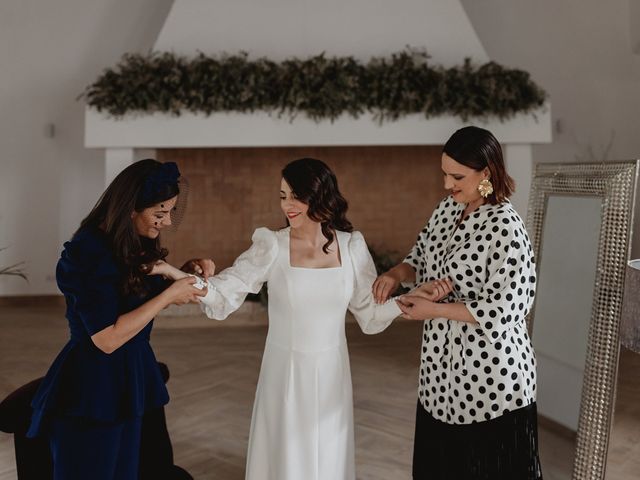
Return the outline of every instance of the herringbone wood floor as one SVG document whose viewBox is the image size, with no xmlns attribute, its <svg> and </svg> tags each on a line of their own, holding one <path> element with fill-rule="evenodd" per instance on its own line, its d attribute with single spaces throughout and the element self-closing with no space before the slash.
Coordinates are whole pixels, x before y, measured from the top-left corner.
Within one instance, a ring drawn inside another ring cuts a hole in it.
<svg viewBox="0 0 640 480">
<path fill-rule="evenodd" d="M 242 480 L 252 403 L 267 327 L 237 317 L 221 323 L 186 317 L 158 319 L 152 341 L 158 359 L 170 365 L 171 377 L 168 386 L 171 396 L 167 414 L 176 463 L 186 469 L 197 479 Z M 375 336 L 365 336 L 351 323 L 347 324 L 354 388 L 358 479 L 366 480 L 401 480 L 410 478 L 420 332 L 420 323 L 396 322 L 387 331 Z M 61 308 L 14 308 L 2 307 L 0 313 L 0 398 L 26 382 L 44 373 L 66 338 L 66 322 Z M 640 368 L 640 356 L 626 352 L 622 359 L 618 410 L 612 443 L 607 479 L 624 480 L 637 478 L 640 471 L 640 382 L 636 373 Z M 569 479 L 572 459 L 572 441 L 544 429 L 540 429 L 543 468 L 546 480 Z M 12 436 L 0 433 L 0 480 L 15 479 Z"/>
</svg>

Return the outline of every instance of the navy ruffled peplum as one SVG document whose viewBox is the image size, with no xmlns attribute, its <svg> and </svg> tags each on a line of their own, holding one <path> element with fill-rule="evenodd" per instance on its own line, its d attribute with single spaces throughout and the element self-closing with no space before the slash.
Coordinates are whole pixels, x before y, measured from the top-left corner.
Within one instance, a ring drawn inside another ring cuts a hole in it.
<svg viewBox="0 0 640 480">
<path fill-rule="evenodd" d="M 98 421 L 110 422 L 141 415 L 147 410 L 167 404 L 169 397 L 149 341 L 153 322 L 149 323 L 140 333 L 111 354 L 104 353 L 93 344 L 89 337 L 115 322 L 118 316 L 133 310 L 165 289 L 167 284 L 160 276 L 150 276 L 145 279 L 150 292 L 146 297 L 122 296 L 118 291 L 122 278 L 109 247 L 108 239 L 100 230 L 87 228 L 81 231 L 70 241 L 66 243 L 57 267 L 57 283 L 66 300 L 70 339 L 52 364 L 32 402 L 33 414 L 28 436 L 33 437 L 40 433 L 51 415 L 75 416 Z"/>
</svg>

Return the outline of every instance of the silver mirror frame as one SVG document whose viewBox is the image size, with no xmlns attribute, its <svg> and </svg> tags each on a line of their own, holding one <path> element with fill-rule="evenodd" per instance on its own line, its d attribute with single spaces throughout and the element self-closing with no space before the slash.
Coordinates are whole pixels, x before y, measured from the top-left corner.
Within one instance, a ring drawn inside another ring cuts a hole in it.
<svg viewBox="0 0 640 480">
<path fill-rule="evenodd" d="M 640 160 L 603 163 L 538 164 L 532 181 L 527 219 L 527 227 L 532 243 L 536 260 L 541 258 L 543 230 L 549 196 L 560 195 L 602 197 L 601 217 L 596 276 L 594 288 L 578 426 L 572 480 L 603 480 L 605 476 L 609 439 L 612 424 L 618 363 L 620 350 L 619 333 L 626 264 L 630 256 L 633 213 Z M 535 311 L 535 305 L 527 320 L 529 333 L 532 334 Z"/>
</svg>

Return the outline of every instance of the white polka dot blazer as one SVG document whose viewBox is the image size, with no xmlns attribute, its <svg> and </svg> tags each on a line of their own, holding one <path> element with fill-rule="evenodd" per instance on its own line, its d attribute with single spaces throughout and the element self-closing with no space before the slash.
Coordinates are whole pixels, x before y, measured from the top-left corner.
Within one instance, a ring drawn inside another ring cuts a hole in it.
<svg viewBox="0 0 640 480">
<path fill-rule="evenodd" d="M 449 277 L 453 281 L 454 290 L 444 302 L 463 302 L 478 323 L 474 324 L 439 318 L 426 320 L 424 325 L 419 382 L 419 398 L 425 409 L 436 419 L 452 424 L 466 424 L 488 420 L 533 403 L 536 397 L 536 364 L 534 352 L 526 329 L 525 318 L 533 302 L 536 278 L 532 248 L 522 220 L 509 202 L 496 205 L 484 204 L 457 225 L 465 207 L 447 196 L 437 207 L 405 261 L 415 269 L 417 283 Z"/>
</svg>

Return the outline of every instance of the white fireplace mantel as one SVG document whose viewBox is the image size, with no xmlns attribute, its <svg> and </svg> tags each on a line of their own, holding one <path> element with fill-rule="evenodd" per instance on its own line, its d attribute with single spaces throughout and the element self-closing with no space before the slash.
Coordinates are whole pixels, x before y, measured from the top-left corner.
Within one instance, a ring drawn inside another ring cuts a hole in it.
<svg viewBox="0 0 640 480">
<path fill-rule="evenodd" d="M 156 113 L 151 115 L 128 116 L 117 119 L 87 107 L 86 113 L 85 146 L 92 148 L 181 148 L 293 146 L 410 145 L 443 144 L 455 130 L 465 125 L 473 124 L 489 129 L 504 144 L 520 144 L 547 143 L 551 141 L 551 118 L 549 105 L 532 114 L 520 114 L 504 121 L 497 119 L 471 119 L 465 122 L 454 116 L 444 116 L 428 119 L 421 115 L 411 115 L 395 121 L 377 122 L 371 114 L 365 114 L 356 119 L 346 115 L 332 122 L 328 120 L 316 122 L 301 114 L 292 120 L 286 115 L 269 114 L 265 112 L 244 113 L 219 113 L 209 116 L 187 113 L 177 116 Z"/>
<path fill-rule="evenodd" d="M 492 131 L 504 147 L 507 168 L 519 187 L 511 202 L 522 215 L 526 213 L 532 168 L 531 144 L 551 143 L 551 108 L 547 105 L 533 114 L 521 114 L 503 121 L 494 118 L 463 121 L 457 117 L 445 116 L 429 119 L 419 115 L 411 115 L 396 121 L 376 122 L 370 113 L 357 118 L 344 116 L 334 121 L 315 122 L 301 114 L 293 120 L 264 112 L 243 113 L 223 113 L 207 116 L 188 113 L 177 116 L 162 114 L 127 116 L 117 119 L 87 107 L 85 115 L 85 147 L 105 149 L 105 184 L 110 183 L 117 173 L 140 156 L 140 149 L 180 148 L 327 146 L 442 145 L 454 131 L 466 125 L 477 125 Z"/>
</svg>

